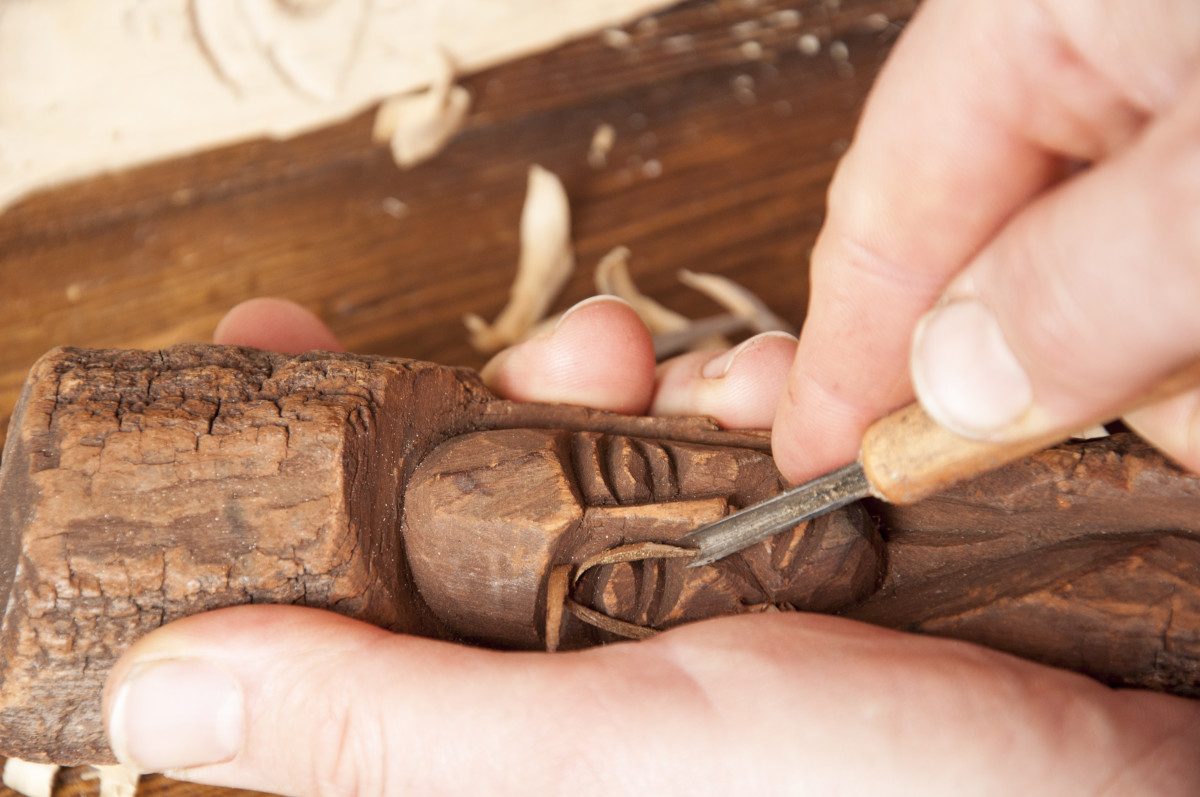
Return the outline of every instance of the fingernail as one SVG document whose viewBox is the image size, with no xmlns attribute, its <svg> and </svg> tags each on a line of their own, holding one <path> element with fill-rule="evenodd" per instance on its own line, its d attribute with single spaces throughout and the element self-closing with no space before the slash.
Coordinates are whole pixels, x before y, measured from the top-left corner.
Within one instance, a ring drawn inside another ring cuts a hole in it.
<svg viewBox="0 0 1200 797">
<path fill-rule="evenodd" d="M 922 318 L 914 335 L 912 361 L 914 388 L 924 408 L 940 424 L 966 437 L 985 438 L 999 433 L 1020 419 L 1033 405 L 1033 393 L 1030 380 L 1012 352 L 994 314 L 983 304 L 975 300 L 961 300 L 935 309 Z"/>
<path fill-rule="evenodd" d="M 120 687 L 110 715 L 109 733 L 114 753 L 121 762 L 147 772 L 194 768 L 230 760 L 240 751 L 243 735 L 243 706 L 240 686 L 227 672 L 205 661 L 193 659 L 154 661 L 133 668 Z"/>
<path fill-rule="evenodd" d="M 553 329 L 557 330 L 571 317 L 581 310 L 595 305 L 609 302 L 613 302 L 625 305 L 631 307 L 628 301 L 616 296 L 607 294 L 599 294 L 578 302 L 567 310 L 560 316 Z"/>
<path fill-rule="evenodd" d="M 701 368 L 700 374 L 703 378 L 710 379 L 722 378 L 728 374 L 736 360 L 746 352 L 761 345 L 764 341 L 773 338 L 784 338 L 792 341 L 796 340 L 794 336 L 782 331 L 772 331 L 758 334 L 708 361 Z"/>
</svg>

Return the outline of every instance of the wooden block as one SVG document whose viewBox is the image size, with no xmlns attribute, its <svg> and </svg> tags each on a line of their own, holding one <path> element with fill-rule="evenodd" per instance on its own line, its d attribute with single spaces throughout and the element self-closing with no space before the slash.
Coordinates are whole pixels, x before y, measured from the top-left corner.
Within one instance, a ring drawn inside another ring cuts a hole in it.
<svg viewBox="0 0 1200 797">
<path fill-rule="evenodd" d="M 66 764 L 112 762 L 99 722 L 101 688 L 110 665 L 136 638 L 167 621 L 208 609 L 251 602 L 293 603 L 330 609 L 397 630 L 428 632 L 433 626 L 412 593 L 397 535 L 400 484 L 425 450 L 456 431 L 457 418 L 444 407 L 467 407 L 485 393 L 478 383 L 458 370 L 405 361 L 323 354 L 295 358 L 243 349 L 185 345 L 162 352 L 56 350 L 37 363 L 12 423 L 0 477 L 0 593 L 9 597 L 0 644 L 0 733 L 7 756 Z"/>
</svg>

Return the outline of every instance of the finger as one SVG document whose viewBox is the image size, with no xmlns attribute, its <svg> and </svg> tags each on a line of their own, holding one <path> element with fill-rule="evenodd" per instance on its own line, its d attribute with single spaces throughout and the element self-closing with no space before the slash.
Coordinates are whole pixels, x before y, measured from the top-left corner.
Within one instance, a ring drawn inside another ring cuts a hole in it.
<svg viewBox="0 0 1200 797">
<path fill-rule="evenodd" d="M 1169 0 L 1151 21 L 1137 0 L 1077 4 L 1020 0 L 1006 4 L 935 2 L 924 3 L 899 41 L 866 106 L 858 132 L 831 185 L 827 220 L 814 250 L 809 314 L 775 425 L 774 450 L 784 474 L 797 481 L 854 458 L 865 426 L 913 398 L 907 370 L 908 351 L 917 320 L 934 302 L 950 279 L 1027 200 L 1058 180 L 1075 162 L 1097 160 L 1122 150 L 1139 135 L 1148 117 L 1171 106 L 1197 61 L 1196 25 L 1180 33 L 1177 18 L 1200 23 L 1197 5 L 1189 0 Z M 1142 22 L 1113 27 L 1111 15 Z"/>
<path fill-rule="evenodd" d="M 1059 672 L 960 643 L 910 636 L 816 615 L 738 618 L 695 624 L 644 642 L 568 654 L 496 653 L 396 635 L 332 614 L 297 607 L 245 606 L 187 618 L 152 632 L 124 655 L 110 676 L 104 702 L 108 732 L 121 761 L 207 783 L 290 795 L 416 793 L 548 794 L 679 793 L 889 793 L 900 783 L 925 784 L 925 794 L 956 793 L 963 783 L 989 783 L 996 793 L 1046 794 L 1087 793 L 1120 776 L 1129 782 L 1172 763 L 1175 777 L 1200 778 L 1194 756 L 1196 708 L 1186 700 L 1142 693 L 1130 698 L 1080 676 Z"/>
<path fill-rule="evenodd" d="M 214 333 L 214 343 L 246 346 L 285 353 L 300 353 L 312 350 L 345 351 L 333 333 L 312 311 L 287 300 L 275 298 L 256 298 L 241 303 L 228 312 L 218 324 Z"/>
<path fill-rule="evenodd" d="M 565 313 L 553 330 L 519 344 L 496 355 L 481 372 L 485 382 L 500 395 L 513 400 L 568 403 L 629 414 L 643 414 L 649 405 L 654 388 L 655 358 L 650 334 L 636 312 L 625 302 L 613 296 L 597 296 L 577 304 Z"/>
<path fill-rule="evenodd" d="M 768 429 L 772 424 L 778 397 L 783 388 L 788 368 L 796 353 L 796 338 L 783 332 L 770 332 L 758 335 L 725 352 L 697 352 L 674 358 L 659 366 L 656 389 L 649 412 L 655 415 L 708 415 L 727 428 L 750 429 Z"/>
<path fill-rule="evenodd" d="M 923 320 L 913 347 L 913 379 L 924 406 L 937 421 L 962 434 L 977 438 L 1015 439 L 1057 430 L 1068 431 L 1112 416 L 1168 376 L 1200 358 L 1200 268 L 1200 227 L 1200 73 L 1190 93 L 1152 125 L 1136 145 L 1055 189 L 1024 209 L 949 287 L 944 304 Z"/>
<path fill-rule="evenodd" d="M 1184 467 L 1200 473 L 1200 391 L 1192 391 L 1126 415 L 1124 420 L 1143 437 Z"/>
</svg>

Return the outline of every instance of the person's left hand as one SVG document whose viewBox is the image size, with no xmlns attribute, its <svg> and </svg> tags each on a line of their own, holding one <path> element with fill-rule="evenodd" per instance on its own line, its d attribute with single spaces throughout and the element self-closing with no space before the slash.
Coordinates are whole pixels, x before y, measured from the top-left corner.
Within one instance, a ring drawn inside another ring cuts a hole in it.
<svg viewBox="0 0 1200 797">
<path fill-rule="evenodd" d="M 890 631 L 834 617 L 796 613 L 721 618 L 674 629 L 652 639 L 569 653 L 501 653 L 395 634 L 328 612 L 297 607 L 256 605 L 219 610 L 173 622 L 148 634 L 123 655 L 108 678 L 104 702 L 107 732 L 120 761 L 204 783 L 297 795 L 375 795 L 408 793 L 735 794 L 1195 794 L 1200 787 L 1200 704 L 1151 692 L 1111 690 L 1085 677 L 1034 664 L 969 644 Z M 575 309 L 552 333 L 503 353 L 485 370 L 490 384 L 512 398 L 571 401 L 627 411 L 669 407 L 767 425 L 795 343 L 775 335 L 753 340 L 735 355 L 692 355 L 655 372 L 648 335 L 628 306 L 603 299 Z M 220 324 L 216 340 L 290 351 L 338 347 L 335 338 L 314 316 L 291 304 L 262 300 L 238 307 Z"/>
</svg>

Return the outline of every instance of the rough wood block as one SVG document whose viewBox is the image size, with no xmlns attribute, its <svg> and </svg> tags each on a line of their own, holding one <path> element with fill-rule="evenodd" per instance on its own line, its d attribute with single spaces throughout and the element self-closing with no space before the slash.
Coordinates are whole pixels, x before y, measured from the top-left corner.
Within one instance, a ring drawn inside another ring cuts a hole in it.
<svg viewBox="0 0 1200 797">
<path fill-rule="evenodd" d="M 723 432 L 708 420 L 627 418 L 576 407 L 512 404 L 493 397 L 470 371 L 411 361 L 320 352 L 293 357 L 239 348 L 191 345 L 158 352 L 55 350 L 35 365 L 13 420 L 0 475 L 0 594 L 8 598 L 0 640 L 0 752 L 27 760 L 71 764 L 112 762 L 100 723 L 99 700 L 104 679 L 114 660 L 141 635 L 172 619 L 223 606 L 257 602 L 301 604 L 337 611 L 393 630 L 449 638 L 472 638 L 507 647 L 543 645 L 547 567 L 578 561 L 583 552 L 650 537 L 673 539 L 692 529 L 678 508 L 702 503 L 714 519 L 782 487 L 761 434 Z M 830 555 L 866 558 L 859 584 L 832 588 L 844 604 L 862 598 L 878 581 L 878 538 L 864 524 L 813 525 L 814 534 L 840 536 Z M 727 584 L 696 583 L 692 590 L 710 596 L 659 620 L 665 625 L 740 610 L 746 575 Z M 450 512 L 436 489 L 405 518 L 406 489 L 424 458 L 419 485 L 449 484 L 460 493 Z M 573 644 L 589 644 L 614 637 L 569 623 Z M 564 500 L 559 525 L 547 524 L 545 486 Z M 522 540 L 542 540 L 541 558 L 521 559 Z M 784 584 L 755 601 L 813 591 Z M 531 463 L 540 456 L 553 468 L 542 485 Z M 607 518 L 579 524 L 590 502 Z M 496 468 L 495 453 L 506 449 L 513 469 Z M 604 456 L 580 483 L 584 458 Z M 480 555 L 491 557 L 492 571 L 476 566 Z M 808 570 L 792 568 L 785 582 L 794 582 Z M 414 580 L 410 560 L 423 576 Z"/>
<path fill-rule="evenodd" d="M 112 761 L 99 724 L 99 694 L 109 666 L 137 637 L 171 619 L 221 606 L 255 602 L 294 603 L 327 608 L 397 630 L 429 631 L 431 623 L 412 593 L 397 535 L 400 484 L 425 450 L 456 430 L 456 418 L 443 407 L 466 407 L 484 395 L 480 385 L 457 370 L 410 362 L 332 355 L 293 358 L 242 349 L 181 347 L 162 352 L 55 351 L 37 363 L 12 424 L 0 479 L 0 592 L 9 598 L 0 645 L 5 666 L 0 684 L 0 734 L 8 756 L 67 764 Z"/>
</svg>

